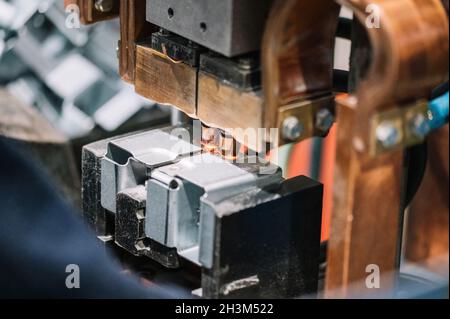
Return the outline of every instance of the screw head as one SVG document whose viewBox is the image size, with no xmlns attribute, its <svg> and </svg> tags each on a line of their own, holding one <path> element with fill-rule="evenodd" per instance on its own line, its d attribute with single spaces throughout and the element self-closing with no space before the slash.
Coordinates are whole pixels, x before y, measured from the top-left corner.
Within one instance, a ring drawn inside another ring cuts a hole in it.
<svg viewBox="0 0 450 319">
<path fill-rule="evenodd" d="M 423 139 L 429 133 L 431 129 L 430 127 L 429 120 L 422 114 L 417 114 L 411 119 L 410 123 L 410 127 L 412 134 L 418 138 Z"/>
<path fill-rule="evenodd" d="M 94 5 L 96 10 L 103 13 L 109 12 L 112 10 L 114 5 L 114 1 L 112 0 L 96 0 Z"/>
<path fill-rule="evenodd" d="M 291 116 L 286 118 L 283 122 L 282 132 L 283 138 L 287 140 L 292 141 L 298 140 L 301 136 L 303 132 L 303 126 L 297 118 L 293 116 Z"/>
<path fill-rule="evenodd" d="M 332 126 L 334 122 L 334 117 L 330 110 L 326 109 L 321 109 L 316 115 L 316 128 L 324 132 L 328 132 Z"/>
<path fill-rule="evenodd" d="M 376 130 L 376 137 L 383 147 L 387 148 L 391 148 L 398 144 L 400 141 L 400 133 L 398 129 L 393 122 L 389 121 L 385 121 L 385 122 L 380 123 Z"/>
</svg>

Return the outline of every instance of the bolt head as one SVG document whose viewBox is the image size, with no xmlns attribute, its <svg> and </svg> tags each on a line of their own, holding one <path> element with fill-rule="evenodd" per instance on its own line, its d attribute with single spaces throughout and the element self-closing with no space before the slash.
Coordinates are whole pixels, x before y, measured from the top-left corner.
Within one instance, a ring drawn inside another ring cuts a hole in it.
<svg viewBox="0 0 450 319">
<path fill-rule="evenodd" d="M 410 125 L 411 133 L 418 138 L 423 139 L 430 131 L 431 130 L 429 122 L 425 115 L 421 114 L 416 114 L 411 120 Z"/>
<path fill-rule="evenodd" d="M 96 10 L 103 13 L 109 12 L 112 10 L 114 5 L 114 1 L 112 0 L 96 0 L 94 5 Z"/>
<path fill-rule="evenodd" d="M 327 109 L 323 109 L 316 113 L 316 128 L 324 132 L 328 132 L 332 126 L 334 122 L 334 117 L 332 113 Z"/>
<path fill-rule="evenodd" d="M 385 121 L 385 122 L 380 123 L 376 130 L 376 137 L 383 147 L 387 148 L 391 148 L 397 145 L 400 141 L 400 133 L 399 129 L 395 126 L 395 124 L 389 121 Z"/>
<path fill-rule="evenodd" d="M 293 116 L 290 116 L 283 121 L 283 138 L 290 141 L 294 141 L 298 140 L 301 136 L 303 132 L 303 126 L 297 118 Z"/>
</svg>

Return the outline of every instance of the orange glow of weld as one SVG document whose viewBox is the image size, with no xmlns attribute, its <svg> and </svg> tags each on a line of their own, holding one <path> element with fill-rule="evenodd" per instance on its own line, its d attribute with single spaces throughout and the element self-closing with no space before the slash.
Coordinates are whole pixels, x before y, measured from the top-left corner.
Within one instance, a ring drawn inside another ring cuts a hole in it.
<svg viewBox="0 0 450 319">
<path fill-rule="evenodd" d="M 235 161 L 237 160 L 237 156 L 228 155 L 224 155 L 223 158 L 224 159 L 230 161 Z"/>
<path fill-rule="evenodd" d="M 241 154 L 248 154 L 248 150 L 249 150 L 247 146 L 243 145 L 241 145 L 239 152 Z"/>
<path fill-rule="evenodd" d="M 210 143 L 202 143 L 203 149 L 206 152 L 211 153 L 215 153 L 218 149 L 217 145 Z"/>
</svg>

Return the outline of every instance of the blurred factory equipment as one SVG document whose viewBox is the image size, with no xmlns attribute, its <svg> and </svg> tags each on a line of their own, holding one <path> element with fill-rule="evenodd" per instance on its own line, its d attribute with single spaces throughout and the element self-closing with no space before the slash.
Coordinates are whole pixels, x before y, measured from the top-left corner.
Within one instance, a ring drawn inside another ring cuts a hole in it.
<svg viewBox="0 0 450 319">
<path fill-rule="evenodd" d="M 135 117 L 138 113 L 140 118 L 145 117 L 147 128 L 149 121 L 156 124 L 165 123 L 169 120 L 169 110 L 136 95 L 130 86 L 121 81 L 117 73 L 118 63 L 116 49 L 118 42 L 119 25 L 117 21 L 91 27 L 79 26 L 68 27 L 68 19 L 62 3 L 58 1 L 34 1 L 1 1 L 2 11 L 0 22 L 0 30 L 3 35 L 0 65 L 0 81 L 14 95 L 25 103 L 34 106 L 59 130 L 71 139 L 85 138 L 95 130 L 103 132 L 95 134 L 97 139 L 118 131 L 122 126 L 130 124 L 130 119 L 135 118 L 133 129 L 140 128 Z"/>
</svg>

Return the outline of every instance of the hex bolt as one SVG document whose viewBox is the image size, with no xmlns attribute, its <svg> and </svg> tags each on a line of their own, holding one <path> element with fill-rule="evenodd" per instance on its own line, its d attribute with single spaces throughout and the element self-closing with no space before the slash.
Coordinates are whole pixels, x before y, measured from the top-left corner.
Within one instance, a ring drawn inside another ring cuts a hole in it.
<svg viewBox="0 0 450 319">
<path fill-rule="evenodd" d="M 410 129 L 413 135 L 418 138 L 423 139 L 429 133 L 431 129 L 430 127 L 429 120 L 422 114 L 416 114 L 410 121 Z"/>
<path fill-rule="evenodd" d="M 377 126 L 376 133 L 376 137 L 377 139 L 381 144 L 384 148 L 391 148 L 398 144 L 400 141 L 400 133 L 398 129 L 392 121 L 385 121 L 381 123 Z"/>
<path fill-rule="evenodd" d="M 301 136 L 303 131 L 303 126 L 298 119 L 294 116 L 291 116 L 286 118 L 283 122 L 282 129 L 282 134 L 283 138 L 290 141 L 294 141 L 298 140 Z"/>
<path fill-rule="evenodd" d="M 112 0 L 96 0 L 94 5 L 96 10 L 103 13 L 109 12 L 113 9 L 114 5 L 114 1 Z"/>
<path fill-rule="evenodd" d="M 327 109 L 322 109 L 316 113 L 316 128 L 322 131 L 323 132 L 328 132 L 332 126 L 334 122 L 334 115 Z"/>
</svg>

